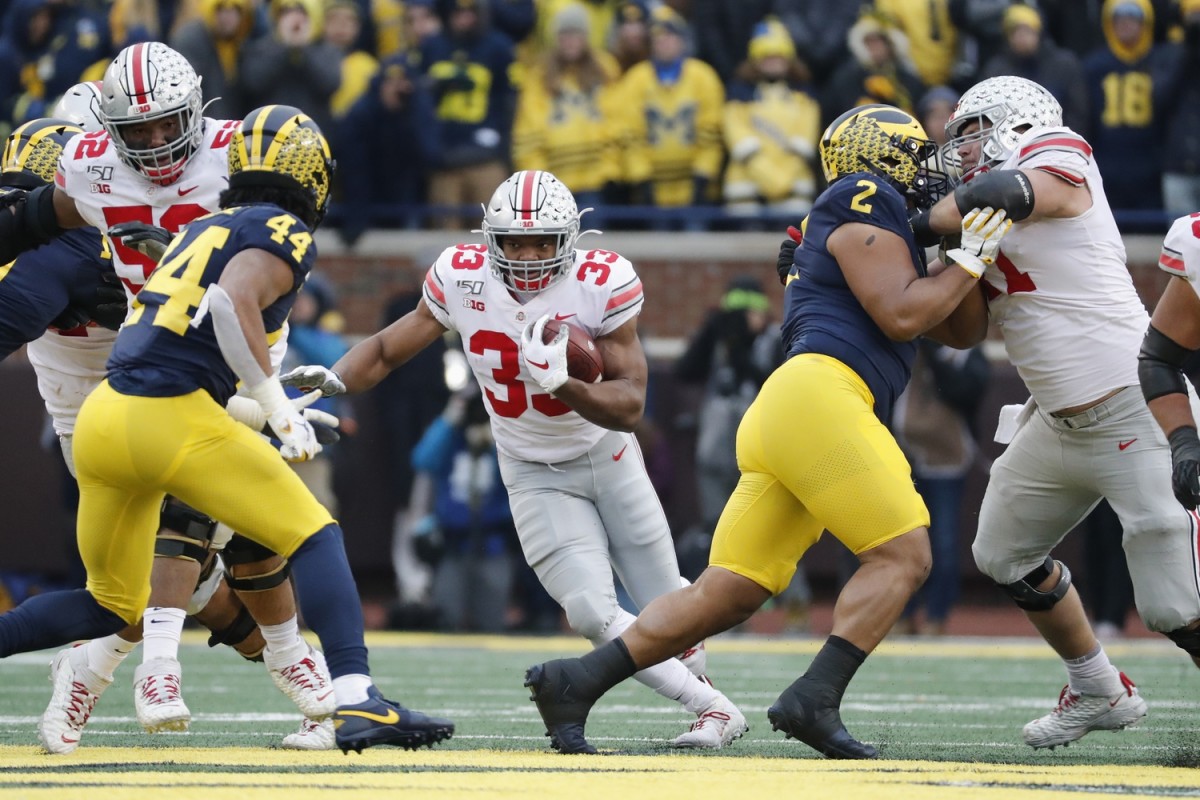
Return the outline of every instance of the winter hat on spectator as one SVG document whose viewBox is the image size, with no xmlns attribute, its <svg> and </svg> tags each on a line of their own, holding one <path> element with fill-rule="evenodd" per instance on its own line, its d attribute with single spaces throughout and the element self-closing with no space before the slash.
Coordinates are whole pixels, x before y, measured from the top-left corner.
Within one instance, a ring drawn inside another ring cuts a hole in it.
<svg viewBox="0 0 1200 800">
<path fill-rule="evenodd" d="M 625 23 L 646 23 L 649 19 L 649 10 L 647 4 L 642 0 L 626 0 L 618 6 L 616 18 L 618 24 Z"/>
<path fill-rule="evenodd" d="M 570 31 L 581 33 L 586 36 L 589 32 L 590 26 L 587 13 L 583 7 L 576 3 L 572 3 L 562 8 L 555 16 L 552 23 L 552 31 L 554 36 Z"/>
<path fill-rule="evenodd" d="M 721 300 L 721 309 L 725 311 L 744 310 L 768 311 L 771 304 L 758 280 L 749 276 L 740 276 L 735 278 L 729 283 L 726 291 Z"/>
<path fill-rule="evenodd" d="M 748 48 L 748 53 L 751 60 L 757 61 L 770 56 L 780 56 L 790 60 L 796 56 L 795 46 L 790 34 L 784 25 L 774 18 L 768 17 L 755 26 Z"/>
<path fill-rule="evenodd" d="M 688 36 L 688 27 L 686 21 L 678 13 L 668 6 L 663 5 L 657 8 L 651 13 L 650 22 L 652 32 L 664 31 L 683 37 Z"/>
<path fill-rule="evenodd" d="M 1021 5 L 1012 5 L 1005 11 L 1003 19 L 1003 29 L 1006 36 L 1016 27 L 1022 25 L 1028 26 L 1037 32 L 1041 32 L 1043 25 L 1041 16 L 1037 10 L 1029 6 Z"/>
</svg>

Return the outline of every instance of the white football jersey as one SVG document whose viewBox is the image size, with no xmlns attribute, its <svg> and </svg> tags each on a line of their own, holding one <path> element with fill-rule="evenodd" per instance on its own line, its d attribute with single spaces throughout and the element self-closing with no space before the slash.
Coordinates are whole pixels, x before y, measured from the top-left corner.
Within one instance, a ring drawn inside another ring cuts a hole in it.
<svg viewBox="0 0 1200 800">
<path fill-rule="evenodd" d="M 1120 387 L 1138 385 L 1137 356 L 1150 318 L 1136 291 L 1126 264 L 1125 249 L 1104 191 L 1100 173 L 1087 141 L 1066 127 L 1036 129 L 1023 135 L 1013 153 L 999 169 L 1040 169 L 1078 186 L 1087 185 L 1093 199 L 1090 209 L 1076 217 L 1016 223 L 1002 242 L 998 259 L 984 274 L 991 317 L 1002 329 L 1008 355 L 1040 408 L 1050 411 L 1086 404 Z"/>
<path fill-rule="evenodd" d="M 1158 264 L 1161 269 L 1171 275 L 1181 277 L 1188 281 L 1195 292 L 1200 296 L 1200 211 L 1176 219 L 1173 223 L 1164 239 Z"/>
<path fill-rule="evenodd" d="M 73 433 L 76 418 L 85 398 L 105 377 L 107 360 L 118 333 L 99 326 L 90 325 L 85 329 L 63 332 L 50 330 L 27 345 L 27 355 L 35 371 L 39 392 L 52 419 L 55 431 L 60 435 L 69 435 Z M 87 335 L 77 335 L 85 330 Z"/>
<path fill-rule="evenodd" d="M 204 137 L 197 151 L 191 155 L 178 181 L 166 186 L 155 184 L 120 160 L 107 132 L 98 131 L 73 137 L 64 148 L 56 176 L 56 186 L 73 199 L 79 212 L 88 223 L 105 233 L 114 224 L 137 221 L 157 225 L 175 232 L 194 219 L 219 210 L 218 196 L 228 185 L 227 150 L 240 121 L 205 118 Z M 119 242 L 112 242 L 114 267 L 132 297 L 138 292 L 155 265 L 151 259 Z"/>
<path fill-rule="evenodd" d="M 580 327 L 595 339 L 610 333 L 640 313 L 643 300 L 642 284 L 629 261 L 606 250 L 576 250 L 571 272 L 523 304 L 513 297 L 505 285 L 492 275 L 485 244 L 462 244 L 446 249 L 427 273 L 423 288 L 424 300 L 439 323 L 460 333 L 466 357 L 485 396 L 498 450 L 514 458 L 550 464 L 570 460 L 586 452 L 607 433 L 543 390 L 529 374 L 520 353 L 521 333 L 527 326 L 546 314 Z"/>
</svg>

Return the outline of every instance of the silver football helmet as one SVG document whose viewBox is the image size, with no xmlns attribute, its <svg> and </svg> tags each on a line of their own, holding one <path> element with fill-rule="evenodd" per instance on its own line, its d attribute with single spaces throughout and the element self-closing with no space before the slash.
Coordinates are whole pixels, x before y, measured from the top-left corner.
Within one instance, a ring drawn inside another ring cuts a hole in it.
<svg viewBox="0 0 1200 800">
<path fill-rule="evenodd" d="M 161 42 L 142 42 L 128 47 L 121 51 L 107 68 L 103 81 L 100 108 L 102 123 L 110 135 L 122 161 L 154 182 L 165 185 L 178 179 L 191 156 L 202 142 L 203 130 L 201 79 L 184 56 Z M 124 132 L 128 127 L 163 119 L 178 114 L 180 134 L 173 140 L 156 147 L 136 147 L 127 142 Z"/>
<path fill-rule="evenodd" d="M 1049 91 L 1035 82 L 1015 76 L 998 76 L 980 82 L 968 90 L 959 100 L 946 124 L 947 143 L 942 146 L 942 161 L 945 170 L 954 181 L 961 180 L 964 171 L 959 149 L 975 142 L 981 142 L 980 162 L 970 169 L 1000 164 L 1011 155 L 1021 135 L 1029 128 L 1054 127 L 1063 125 L 1061 106 Z M 978 122 L 978 129 L 968 134 L 961 133 L 972 122 Z"/>
<path fill-rule="evenodd" d="M 68 89 L 57 102 L 50 116 L 72 122 L 86 133 L 104 130 L 100 115 L 100 107 L 102 95 L 102 85 L 100 81 L 85 81 L 77 84 Z"/>
<path fill-rule="evenodd" d="M 574 246 L 580 234 L 580 216 L 574 197 L 568 188 L 549 172 L 537 170 L 515 172 L 499 186 L 486 206 L 482 226 L 490 258 L 490 272 L 512 290 L 528 294 L 543 291 L 567 274 L 574 260 Z M 523 235 L 557 236 L 554 257 L 535 261 L 519 261 L 506 258 L 498 237 Z"/>
</svg>

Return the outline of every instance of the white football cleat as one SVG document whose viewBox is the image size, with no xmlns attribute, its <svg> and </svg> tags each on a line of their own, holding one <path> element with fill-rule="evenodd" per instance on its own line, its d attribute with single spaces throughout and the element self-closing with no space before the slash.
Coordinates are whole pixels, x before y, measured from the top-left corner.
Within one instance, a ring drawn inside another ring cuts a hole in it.
<svg viewBox="0 0 1200 800">
<path fill-rule="evenodd" d="M 176 658 L 155 658 L 141 664 L 135 670 L 134 694 L 135 708 L 138 721 L 146 731 L 152 733 L 166 731 L 186 731 L 190 723 L 190 712 L 181 696 L 181 664 Z"/>
<path fill-rule="evenodd" d="M 682 748 L 698 748 L 719 749 L 730 744 L 749 729 L 744 716 L 723 694 L 706 710 L 700 714 L 696 722 L 691 725 L 690 729 L 673 740 L 672 746 Z"/>
<path fill-rule="evenodd" d="M 1065 746 L 1096 730 L 1118 730 L 1137 725 L 1147 713 L 1147 705 L 1134 684 L 1124 673 L 1119 673 L 1122 689 L 1116 696 L 1086 695 L 1073 692 L 1068 685 L 1061 691 L 1058 704 L 1050 713 L 1028 723 L 1023 730 L 1024 741 L 1035 749 Z"/>
<path fill-rule="evenodd" d="M 54 754 L 69 754 L 77 748 L 84 728 L 100 695 L 113 682 L 98 675 L 87 666 L 87 655 L 84 647 L 70 647 L 58 652 L 51 663 L 49 676 L 53 686 L 52 698 L 38 725 L 38 738 L 47 752 Z"/>
<path fill-rule="evenodd" d="M 270 675 L 276 686 L 290 699 L 294 702 L 304 716 L 315 721 L 320 721 L 332 715 L 337 707 L 332 681 L 322 653 L 308 644 L 307 650 L 301 659 L 280 669 L 269 669 Z"/>
<path fill-rule="evenodd" d="M 305 717 L 301 723 L 298 731 L 287 736 L 282 740 L 282 748 L 296 750 L 307 750 L 314 751 L 335 749 L 336 739 L 332 720 L 328 719 L 318 722 Z"/>
</svg>

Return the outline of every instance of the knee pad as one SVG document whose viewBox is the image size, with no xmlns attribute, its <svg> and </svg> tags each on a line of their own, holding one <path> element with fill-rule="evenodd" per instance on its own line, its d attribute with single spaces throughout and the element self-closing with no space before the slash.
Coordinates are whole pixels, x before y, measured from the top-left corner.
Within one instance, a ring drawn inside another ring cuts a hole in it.
<svg viewBox="0 0 1200 800">
<path fill-rule="evenodd" d="M 223 565 L 217 553 L 212 553 L 210 559 L 206 562 L 198 579 L 197 584 L 189 600 L 186 611 L 189 616 L 200 613 L 209 603 L 223 579 Z"/>
<path fill-rule="evenodd" d="M 1047 611 L 1054 607 L 1066 594 L 1071 584 L 1071 573 L 1065 564 L 1047 556 L 1044 563 L 1016 582 L 1000 585 L 1014 601 L 1019 608 L 1028 611 Z M 1040 591 L 1036 588 L 1051 575 L 1056 562 L 1061 568 L 1060 578 L 1054 587 L 1047 591 Z"/>
<path fill-rule="evenodd" d="M 1164 634 L 1170 639 L 1180 648 L 1186 652 L 1191 656 L 1200 658 L 1200 629 L 1193 629 L 1181 628 Z"/>
<path fill-rule="evenodd" d="M 569 625 L 576 633 L 590 640 L 599 640 L 615 618 L 619 607 L 611 598 L 606 602 L 582 592 L 576 592 L 567 596 L 563 602 L 563 608 Z"/>
<path fill-rule="evenodd" d="M 243 605 L 234 621 L 224 629 L 212 631 L 208 641 L 208 647 L 214 647 L 224 644 L 236 649 L 236 645 L 240 644 L 258 628 L 257 623 Z M 263 662 L 262 650 L 250 655 L 238 651 L 240 655 L 248 661 Z"/>
<path fill-rule="evenodd" d="M 290 575 L 290 563 L 270 550 L 242 536 L 235 534 L 228 543 L 223 554 L 224 562 L 230 566 L 267 562 L 277 562 L 274 567 L 268 567 L 256 574 L 236 576 L 228 568 L 225 573 L 226 583 L 235 591 L 267 591 L 285 583 Z"/>
<path fill-rule="evenodd" d="M 190 560 L 203 564 L 207 557 L 211 542 L 217 523 L 210 517 L 168 495 L 164 500 L 160 513 L 160 530 L 155 542 L 155 557 L 180 558 Z"/>
</svg>

